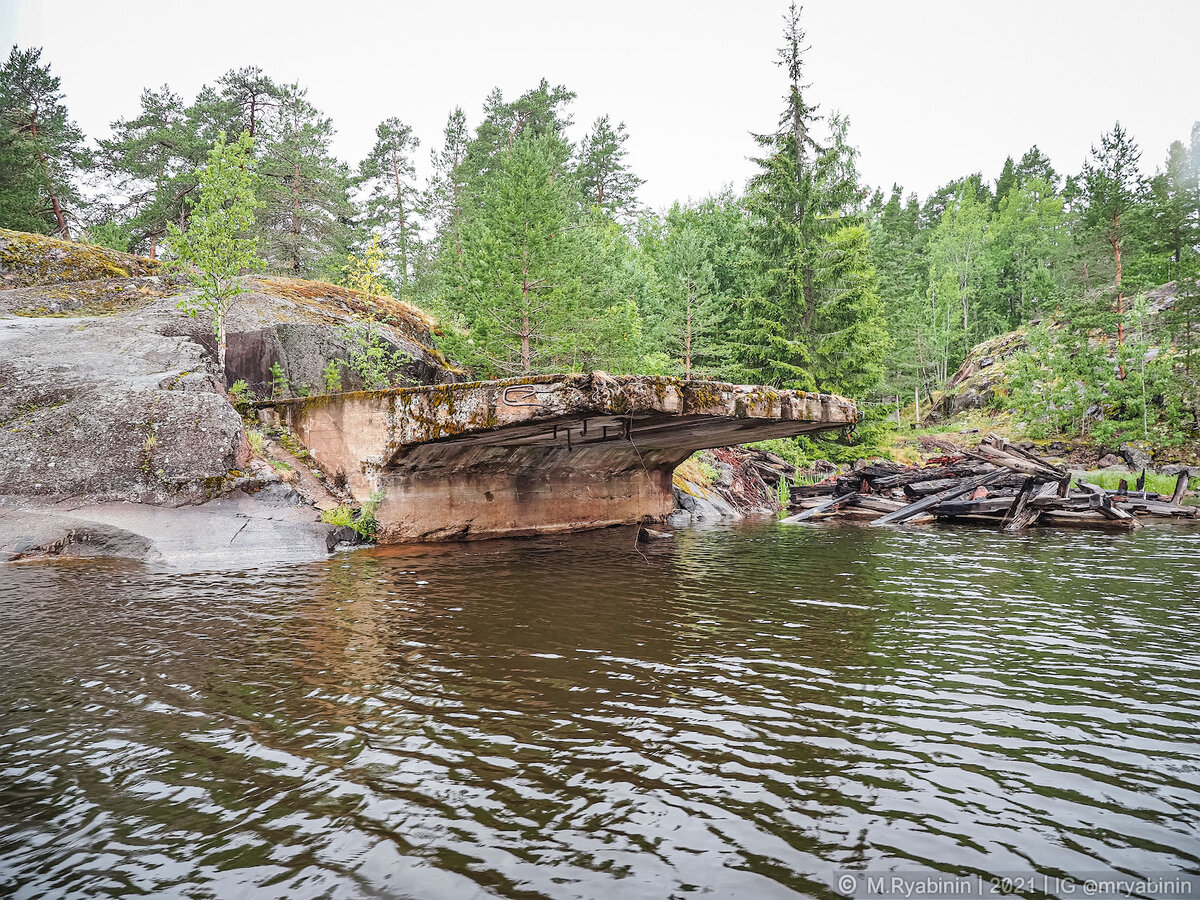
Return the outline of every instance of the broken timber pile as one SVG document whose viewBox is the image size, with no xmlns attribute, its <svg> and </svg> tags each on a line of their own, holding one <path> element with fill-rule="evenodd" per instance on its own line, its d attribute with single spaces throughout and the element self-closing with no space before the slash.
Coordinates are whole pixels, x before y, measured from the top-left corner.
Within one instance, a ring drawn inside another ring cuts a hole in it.
<svg viewBox="0 0 1200 900">
<path fill-rule="evenodd" d="M 805 486 L 801 496 L 793 495 L 792 508 L 802 510 L 782 521 L 792 523 L 832 518 L 866 521 L 873 526 L 941 520 L 995 524 L 1005 531 L 1019 531 L 1033 526 L 1138 528 L 1142 519 L 1195 519 L 1200 517 L 1200 507 L 1183 506 L 1188 484 L 1188 473 L 1182 472 L 1170 497 L 1144 491 L 1144 471 L 1131 492 L 1124 483 L 1114 492 L 1081 482 L 1073 484 L 1070 472 L 993 434 L 972 451 L 951 444 L 940 447 L 947 454 L 921 469 L 880 461 L 821 484 Z"/>
</svg>

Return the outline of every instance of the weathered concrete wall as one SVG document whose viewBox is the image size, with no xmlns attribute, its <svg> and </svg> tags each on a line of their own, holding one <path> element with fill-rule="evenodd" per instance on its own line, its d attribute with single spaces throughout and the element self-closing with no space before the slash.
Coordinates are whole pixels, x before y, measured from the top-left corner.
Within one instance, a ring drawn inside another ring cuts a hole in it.
<svg viewBox="0 0 1200 900">
<path fill-rule="evenodd" d="M 856 422 L 855 404 L 840 397 L 757 387 L 653 377 L 615 377 L 595 373 L 342 394 L 283 402 L 268 407 L 291 427 L 324 471 L 344 481 L 360 503 L 380 489 L 384 495 L 377 515 L 382 542 L 465 539 L 569 530 L 663 519 L 672 509 L 671 472 L 695 450 L 845 426 Z"/>
</svg>

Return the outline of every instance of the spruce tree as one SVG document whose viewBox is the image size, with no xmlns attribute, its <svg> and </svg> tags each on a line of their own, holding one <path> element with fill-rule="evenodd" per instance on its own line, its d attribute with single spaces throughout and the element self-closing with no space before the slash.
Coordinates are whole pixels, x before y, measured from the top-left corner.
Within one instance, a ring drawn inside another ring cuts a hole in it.
<svg viewBox="0 0 1200 900">
<path fill-rule="evenodd" d="M 426 191 L 424 205 L 435 229 L 439 246 L 442 251 L 452 247 L 455 256 L 461 255 L 461 239 L 460 230 L 465 188 L 465 174 L 462 167 L 469 139 L 465 113 L 457 106 L 450 114 L 443 132 L 442 148 L 431 151 L 432 175 Z"/>
<path fill-rule="evenodd" d="M 1017 184 L 1018 178 L 1013 160 L 1010 155 L 1006 159 L 996 183 L 996 190 L 992 209 L 997 209 L 1002 201 Z"/>
<path fill-rule="evenodd" d="M 758 279 L 752 296 L 746 299 L 738 342 L 744 376 L 775 385 L 838 390 L 852 387 L 839 381 L 853 366 L 844 360 L 833 368 L 821 344 L 832 334 L 817 328 L 818 320 L 828 308 L 828 293 L 836 285 L 856 280 L 842 267 L 835 278 L 827 269 L 838 252 L 840 228 L 858 223 L 865 194 L 858 183 L 854 149 L 846 142 L 847 121 L 835 115 L 829 122 L 827 147 L 816 141 L 817 107 L 807 101 L 803 70 L 807 36 L 800 24 L 800 11 L 793 2 L 785 19 L 784 42 L 777 61 L 787 74 L 788 90 L 777 132 L 755 136 L 765 154 L 754 161 L 759 169 L 750 180 L 746 201 L 751 221 L 751 240 L 757 260 Z M 866 360 L 873 358 L 886 334 L 881 327 L 881 311 L 868 302 L 853 306 L 869 318 L 848 327 L 858 331 L 860 342 L 847 345 Z M 869 267 L 869 252 L 847 254 L 843 258 Z"/>
</svg>

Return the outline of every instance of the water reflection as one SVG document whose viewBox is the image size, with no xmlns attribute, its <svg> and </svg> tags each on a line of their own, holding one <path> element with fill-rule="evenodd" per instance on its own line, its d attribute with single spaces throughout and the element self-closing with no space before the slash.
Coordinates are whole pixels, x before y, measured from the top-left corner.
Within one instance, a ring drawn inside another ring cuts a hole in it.
<svg viewBox="0 0 1200 900">
<path fill-rule="evenodd" d="M 6 568 L 0 588 L 0 886 L 19 895 L 125 896 L 141 892 L 194 896 L 663 897 L 689 894 L 833 897 L 842 870 L 1074 874 L 1200 872 L 1200 660 L 1193 641 L 1200 621 L 1200 531 L 1146 529 L 1132 536 L 1042 533 L 1020 537 L 965 531 L 747 526 L 691 530 L 639 550 L 628 531 L 455 547 L 382 549 L 314 565 L 229 574 L 159 572 L 123 563 L 73 563 Z"/>
</svg>

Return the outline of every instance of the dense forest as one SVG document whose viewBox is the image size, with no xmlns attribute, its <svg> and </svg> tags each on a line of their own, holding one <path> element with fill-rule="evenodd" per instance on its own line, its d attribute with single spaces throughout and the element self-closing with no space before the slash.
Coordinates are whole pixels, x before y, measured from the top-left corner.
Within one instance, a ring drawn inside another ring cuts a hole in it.
<svg viewBox="0 0 1200 900">
<path fill-rule="evenodd" d="M 756 170 L 746 184 L 664 210 L 646 210 L 637 198 L 642 181 L 627 162 L 625 125 L 606 115 L 579 129 L 572 116 L 573 91 L 545 80 L 514 99 L 492 90 L 475 120 L 456 107 L 429 148 L 399 116 L 382 119 L 369 155 L 350 165 L 331 152 L 334 125 L 297 83 L 281 83 L 254 66 L 224 73 L 190 100 L 164 86 L 146 89 L 106 137 L 90 142 L 73 123 L 58 80 L 39 49 L 13 48 L 0 73 L 0 227 L 55 234 L 161 258 L 172 228 L 186 233 L 207 155 L 221 134 L 248 136 L 257 172 L 252 226 L 264 267 L 273 273 L 345 283 L 349 262 L 378 246 L 388 292 L 440 316 L 446 352 L 486 376 L 587 369 L 714 378 L 844 393 L 883 414 L 920 395 L 926 404 L 978 342 L 1022 326 L 1030 333 L 1004 402 L 1045 431 L 1091 434 L 1104 441 L 1143 436 L 1167 445 L 1195 439 L 1200 415 L 1200 359 L 1196 353 L 1200 235 L 1200 122 L 1159 161 L 1144 161 L 1133 137 L 1119 123 L 1100 134 L 1079 170 L 1060 173 L 1036 146 L 997 163 L 999 172 L 958 175 L 924 199 L 898 185 L 880 189 L 862 183 L 848 116 L 821 110 L 804 75 L 806 37 L 795 6 L 785 18 L 781 50 L 779 119 L 746 139 Z M 1151 316 L 1144 293 L 1169 281 L 1178 283 L 1175 300 Z M 418 159 L 428 152 L 431 177 L 418 179 Z"/>
</svg>

